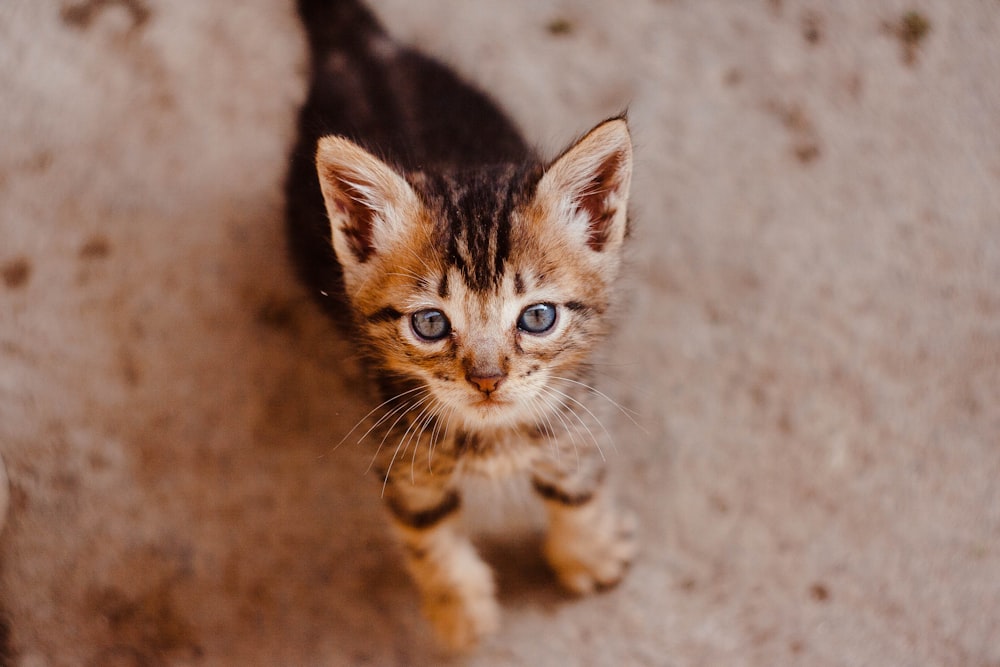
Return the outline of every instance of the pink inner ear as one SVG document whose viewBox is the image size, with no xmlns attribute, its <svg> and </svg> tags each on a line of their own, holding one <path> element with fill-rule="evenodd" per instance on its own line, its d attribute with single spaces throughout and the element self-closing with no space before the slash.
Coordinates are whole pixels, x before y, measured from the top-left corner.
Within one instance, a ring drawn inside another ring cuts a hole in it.
<svg viewBox="0 0 1000 667">
<path fill-rule="evenodd" d="M 596 251 L 601 251 L 608 240 L 611 232 L 612 222 L 617 212 L 611 203 L 611 196 L 621 185 L 621 170 L 625 157 L 622 153 L 616 152 L 606 159 L 597 170 L 578 201 L 578 206 L 587 216 L 589 223 L 587 243 L 590 248 Z"/>
<path fill-rule="evenodd" d="M 360 263 L 365 263 L 374 252 L 373 235 L 373 222 L 374 212 L 362 203 L 362 195 L 349 183 L 338 177 L 336 171 L 330 170 L 327 175 L 328 181 L 336 184 L 336 192 L 333 197 L 333 201 L 338 211 L 343 215 L 346 222 L 341 225 L 340 230 L 348 242 L 351 251 Z"/>
</svg>

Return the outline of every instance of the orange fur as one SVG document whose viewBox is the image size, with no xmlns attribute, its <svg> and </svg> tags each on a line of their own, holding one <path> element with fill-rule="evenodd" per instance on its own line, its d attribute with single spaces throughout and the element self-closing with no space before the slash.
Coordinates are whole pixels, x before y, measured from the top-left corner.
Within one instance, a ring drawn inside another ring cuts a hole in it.
<svg viewBox="0 0 1000 667">
<path fill-rule="evenodd" d="M 607 319 L 627 228 L 627 201 L 631 172 L 631 148 L 625 120 L 614 119 L 598 126 L 545 169 L 495 198 L 495 207 L 510 207 L 504 217 L 474 202 L 456 214 L 468 189 L 461 173 L 448 175 L 431 191 L 431 176 L 399 172 L 347 139 L 327 136 L 318 143 L 317 166 L 331 227 L 332 244 L 342 268 L 346 294 L 355 315 L 358 335 L 386 394 L 385 411 L 375 426 L 380 445 L 375 457 L 387 503 L 406 549 L 408 568 L 424 597 L 425 609 L 443 643 L 465 649 L 496 628 L 498 619 L 491 574 L 449 518 L 460 507 L 455 478 L 462 474 L 529 474 L 550 510 L 552 530 L 545 552 L 563 584 L 577 592 L 588 592 L 616 582 L 635 550 L 631 532 L 603 487 L 603 455 L 594 432 L 601 428 L 588 403 L 592 392 L 584 382 L 590 357 L 610 326 Z M 518 325 L 523 312 L 534 305 L 552 309 L 556 317 L 550 329 L 534 333 Z M 447 320 L 447 334 L 431 340 L 418 333 L 410 318 L 425 311 Z M 498 179 L 523 172 L 498 170 Z"/>
</svg>

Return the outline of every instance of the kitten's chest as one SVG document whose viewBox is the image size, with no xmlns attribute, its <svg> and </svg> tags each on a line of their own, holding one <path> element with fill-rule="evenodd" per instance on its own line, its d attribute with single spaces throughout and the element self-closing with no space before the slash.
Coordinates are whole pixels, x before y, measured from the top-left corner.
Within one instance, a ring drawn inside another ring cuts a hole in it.
<svg viewBox="0 0 1000 667">
<path fill-rule="evenodd" d="M 516 430 L 487 430 L 481 431 L 463 430 L 455 433 L 451 436 L 450 448 L 456 471 L 460 474 L 490 478 L 509 476 L 532 468 L 542 453 L 535 439 L 529 433 Z"/>
</svg>

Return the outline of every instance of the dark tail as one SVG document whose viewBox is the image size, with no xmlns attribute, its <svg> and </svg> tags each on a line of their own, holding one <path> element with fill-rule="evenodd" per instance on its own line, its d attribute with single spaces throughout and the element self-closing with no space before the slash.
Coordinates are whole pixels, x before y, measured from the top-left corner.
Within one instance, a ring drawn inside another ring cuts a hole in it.
<svg viewBox="0 0 1000 667">
<path fill-rule="evenodd" d="M 362 44 L 373 35 L 384 34 L 384 30 L 374 14 L 357 0 L 298 0 L 298 11 L 305 27 L 313 56 L 324 54 L 334 48 L 351 49 Z"/>
</svg>

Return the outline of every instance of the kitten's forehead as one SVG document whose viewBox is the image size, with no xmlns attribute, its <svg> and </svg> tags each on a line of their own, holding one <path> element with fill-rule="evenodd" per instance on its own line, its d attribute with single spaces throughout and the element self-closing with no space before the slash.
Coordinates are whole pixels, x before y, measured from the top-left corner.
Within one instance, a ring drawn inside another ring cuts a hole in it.
<svg viewBox="0 0 1000 667">
<path fill-rule="evenodd" d="M 475 292 L 495 292 L 502 284 L 506 266 L 512 254 L 512 229 L 514 217 L 531 202 L 541 173 L 541 165 L 494 165 L 456 175 L 444 174 L 427 175 L 414 180 L 414 185 L 435 222 L 434 248 L 447 268 L 454 267 L 466 285 Z M 445 277 L 440 290 L 446 293 L 450 287 Z"/>
<path fill-rule="evenodd" d="M 503 321 L 510 319 L 511 311 L 519 307 L 513 279 L 513 272 L 508 271 L 498 278 L 495 288 L 488 290 L 476 290 L 467 283 L 459 268 L 453 265 L 444 270 L 442 280 L 448 283 L 449 292 L 442 300 L 451 315 L 462 322 L 464 328 L 495 327 L 498 320 Z"/>
</svg>

